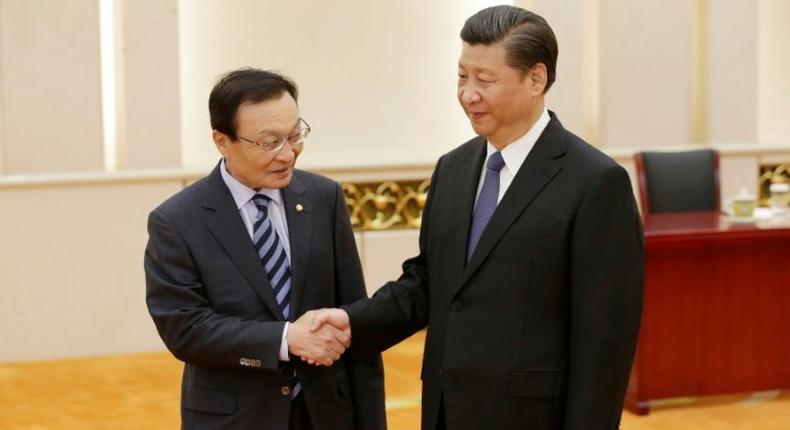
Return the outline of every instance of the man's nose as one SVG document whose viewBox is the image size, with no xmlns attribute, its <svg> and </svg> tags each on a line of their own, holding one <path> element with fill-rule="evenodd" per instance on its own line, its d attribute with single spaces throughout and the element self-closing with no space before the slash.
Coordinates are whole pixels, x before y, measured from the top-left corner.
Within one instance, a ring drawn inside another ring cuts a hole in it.
<svg viewBox="0 0 790 430">
<path fill-rule="evenodd" d="M 460 97 L 461 102 L 465 105 L 470 104 L 477 102 L 481 99 L 479 92 L 475 88 L 471 87 L 465 87 L 460 89 Z"/>
<path fill-rule="evenodd" d="M 290 162 L 294 159 L 296 152 L 290 143 L 286 143 L 277 153 L 275 158 L 280 161 L 286 162 Z"/>
</svg>

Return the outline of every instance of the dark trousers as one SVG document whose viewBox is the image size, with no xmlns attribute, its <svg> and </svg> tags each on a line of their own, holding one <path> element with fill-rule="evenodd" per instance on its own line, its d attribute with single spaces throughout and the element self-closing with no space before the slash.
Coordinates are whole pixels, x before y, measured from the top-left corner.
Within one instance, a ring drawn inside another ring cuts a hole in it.
<svg viewBox="0 0 790 430">
<path fill-rule="evenodd" d="M 300 393 L 296 398 L 292 400 L 291 407 L 291 411 L 289 421 L 289 430 L 313 430 L 313 428 L 303 395 Z"/>
<path fill-rule="evenodd" d="M 439 409 L 436 427 L 436 430 L 447 430 L 446 422 L 445 417 L 445 409 L 443 399 L 443 395 L 440 400 Z"/>
</svg>

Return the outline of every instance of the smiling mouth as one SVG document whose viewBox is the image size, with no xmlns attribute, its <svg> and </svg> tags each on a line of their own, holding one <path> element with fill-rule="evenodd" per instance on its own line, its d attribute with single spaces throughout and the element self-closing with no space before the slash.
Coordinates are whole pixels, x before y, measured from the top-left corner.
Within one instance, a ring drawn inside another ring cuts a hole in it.
<svg viewBox="0 0 790 430">
<path fill-rule="evenodd" d="M 270 172 L 273 174 L 273 175 L 281 177 L 287 176 L 290 172 L 290 167 L 286 167 L 286 168 Z"/>
</svg>

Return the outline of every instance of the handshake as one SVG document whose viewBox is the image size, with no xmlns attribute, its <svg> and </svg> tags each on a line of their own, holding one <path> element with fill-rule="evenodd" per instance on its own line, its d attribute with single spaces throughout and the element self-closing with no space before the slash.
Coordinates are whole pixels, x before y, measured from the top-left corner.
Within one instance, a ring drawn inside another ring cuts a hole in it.
<svg viewBox="0 0 790 430">
<path fill-rule="evenodd" d="M 350 321 L 347 313 L 340 309 L 320 309 L 306 312 L 297 320 L 289 325 L 287 337 L 288 350 L 290 354 L 298 356 L 304 361 L 314 365 L 325 366 L 331 366 L 344 353 L 351 343 L 351 334 Z"/>
</svg>

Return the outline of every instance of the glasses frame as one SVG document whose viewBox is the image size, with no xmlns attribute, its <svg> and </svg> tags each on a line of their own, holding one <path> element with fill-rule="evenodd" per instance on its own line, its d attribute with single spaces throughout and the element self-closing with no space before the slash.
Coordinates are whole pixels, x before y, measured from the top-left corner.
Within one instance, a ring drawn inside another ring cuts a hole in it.
<svg viewBox="0 0 790 430">
<path fill-rule="evenodd" d="M 297 126 L 294 128 L 299 130 L 299 142 L 293 142 L 291 136 L 286 136 L 279 139 L 272 145 L 267 142 L 262 142 L 253 140 L 237 135 L 237 139 L 250 143 L 267 152 L 279 152 L 284 147 L 286 143 L 290 144 L 292 148 L 300 148 L 311 131 L 311 127 L 304 119 L 300 117 Z"/>
</svg>

